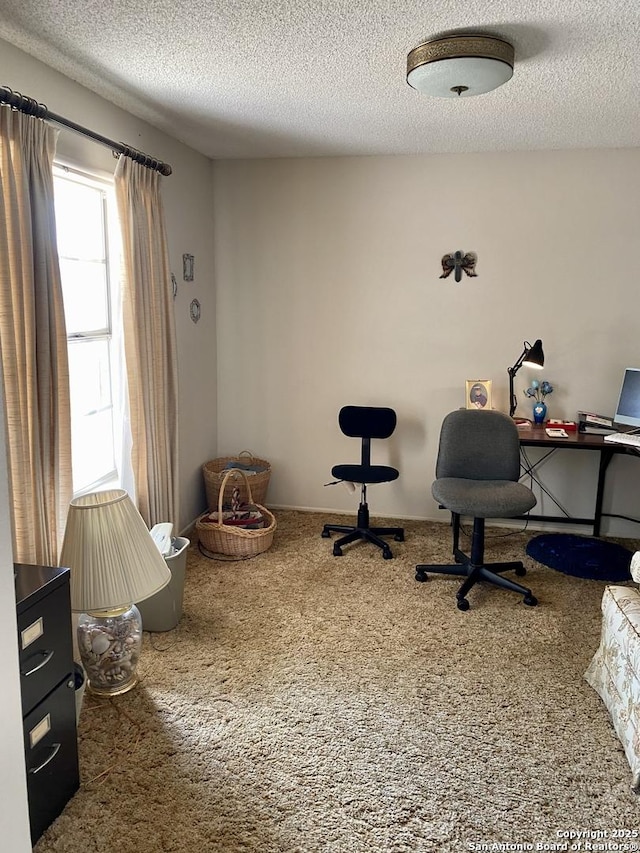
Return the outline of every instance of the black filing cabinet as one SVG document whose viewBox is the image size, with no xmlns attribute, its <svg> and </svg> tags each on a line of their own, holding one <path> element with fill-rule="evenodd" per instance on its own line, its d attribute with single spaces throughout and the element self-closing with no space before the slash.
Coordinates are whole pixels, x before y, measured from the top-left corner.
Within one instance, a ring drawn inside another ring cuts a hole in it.
<svg viewBox="0 0 640 853">
<path fill-rule="evenodd" d="M 14 568 L 16 594 L 22 706 L 31 838 L 33 844 L 60 813 L 79 786 L 74 673 L 69 584 L 69 569 L 17 564 Z"/>
</svg>

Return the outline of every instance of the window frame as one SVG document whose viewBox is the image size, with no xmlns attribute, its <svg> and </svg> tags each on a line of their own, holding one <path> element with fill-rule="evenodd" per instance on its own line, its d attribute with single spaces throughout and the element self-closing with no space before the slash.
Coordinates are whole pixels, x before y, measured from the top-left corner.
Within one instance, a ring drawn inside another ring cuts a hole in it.
<svg viewBox="0 0 640 853">
<path fill-rule="evenodd" d="M 117 226 L 115 190 L 113 178 L 99 175 L 89 170 L 70 165 L 56 158 L 53 165 L 54 189 L 56 179 L 68 180 L 101 192 L 102 231 L 104 254 L 104 269 L 106 289 L 106 327 L 67 333 L 67 348 L 77 343 L 95 341 L 106 341 L 108 348 L 108 368 L 111 406 L 111 424 L 113 448 L 113 467 L 95 480 L 72 491 L 75 497 L 107 488 L 119 488 L 120 478 L 117 465 L 116 416 L 116 386 L 114 382 L 114 302 L 117 290 L 113 276 L 118 264 L 112 238 Z M 82 259 L 59 255 L 63 259 L 78 260 Z"/>
</svg>

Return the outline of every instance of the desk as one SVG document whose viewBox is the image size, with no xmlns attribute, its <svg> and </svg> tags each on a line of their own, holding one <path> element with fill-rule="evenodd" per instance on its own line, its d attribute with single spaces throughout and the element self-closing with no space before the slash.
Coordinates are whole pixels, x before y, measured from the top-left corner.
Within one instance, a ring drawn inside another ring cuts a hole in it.
<svg viewBox="0 0 640 853">
<path fill-rule="evenodd" d="M 573 450 L 587 450 L 599 452 L 599 464 L 594 515 L 593 518 L 586 518 L 529 514 L 526 517 L 532 520 L 591 525 L 594 537 L 600 536 L 602 509 L 606 471 L 614 455 L 621 453 L 638 455 L 636 450 L 631 446 L 605 442 L 602 436 L 569 431 L 569 438 L 552 438 L 547 435 L 543 425 L 535 425 L 530 428 L 519 429 L 520 447 L 533 447 L 550 451 L 542 458 L 547 458 L 558 449 Z M 521 478 L 532 473 L 541 460 L 531 465 L 523 464 Z M 552 500 L 553 496 L 548 493 Z"/>
</svg>

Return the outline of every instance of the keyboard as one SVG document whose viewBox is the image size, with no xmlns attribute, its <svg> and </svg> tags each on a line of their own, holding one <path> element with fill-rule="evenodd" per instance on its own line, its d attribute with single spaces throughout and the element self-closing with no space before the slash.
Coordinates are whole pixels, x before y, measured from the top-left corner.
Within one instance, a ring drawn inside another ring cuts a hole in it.
<svg viewBox="0 0 640 853">
<path fill-rule="evenodd" d="M 604 436 L 604 441 L 614 443 L 626 445 L 640 449 L 640 434 L 622 433 L 616 433 Z"/>
</svg>

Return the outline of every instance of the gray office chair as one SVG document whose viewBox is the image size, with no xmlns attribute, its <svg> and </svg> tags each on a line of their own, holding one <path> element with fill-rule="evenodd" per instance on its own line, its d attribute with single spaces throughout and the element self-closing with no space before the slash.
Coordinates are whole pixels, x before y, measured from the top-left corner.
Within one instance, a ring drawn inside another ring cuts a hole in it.
<svg viewBox="0 0 640 853">
<path fill-rule="evenodd" d="M 513 570 L 519 577 L 527 574 L 522 562 L 484 564 L 484 527 L 486 518 L 507 518 L 524 514 L 536 504 L 536 498 L 531 490 L 519 482 L 520 463 L 518 430 L 512 419 L 504 413 L 484 410 L 457 410 L 447 415 L 442 424 L 436 468 L 436 479 L 432 485 L 432 494 L 441 506 L 452 513 L 453 553 L 456 565 L 416 565 L 416 581 L 426 581 L 428 572 L 466 577 L 456 595 L 458 609 L 465 611 L 470 607 L 466 595 L 477 582 L 484 581 L 521 594 L 526 605 L 534 606 L 538 603 L 530 589 L 501 576 L 502 572 Z M 470 556 L 459 550 L 460 516 L 470 516 L 474 519 Z"/>
</svg>

